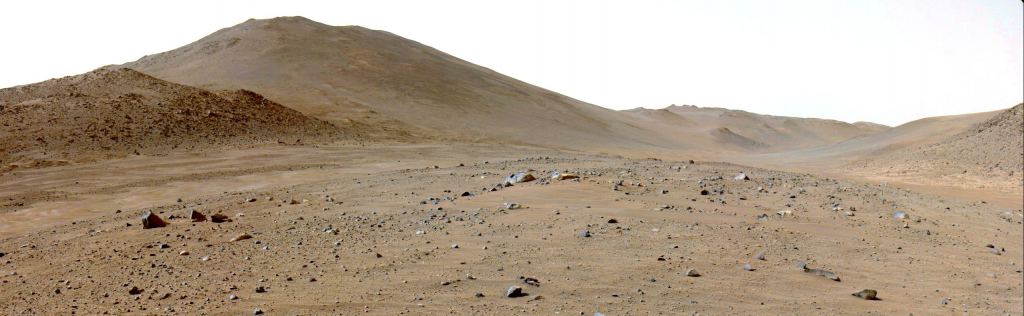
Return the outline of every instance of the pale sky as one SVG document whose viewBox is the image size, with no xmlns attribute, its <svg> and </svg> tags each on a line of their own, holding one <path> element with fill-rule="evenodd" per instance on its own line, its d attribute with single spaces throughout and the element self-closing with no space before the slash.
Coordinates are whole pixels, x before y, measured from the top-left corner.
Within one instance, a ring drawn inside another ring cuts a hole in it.
<svg viewBox="0 0 1024 316">
<path fill-rule="evenodd" d="M 299 15 L 331 25 L 358 25 L 391 32 L 513 77 L 590 103 L 614 109 L 659 108 L 672 104 L 726 107 L 767 114 L 838 119 L 849 122 L 865 120 L 893 125 L 928 116 L 968 113 L 1007 108 L 1024 100 L 1024 12 L 1019 0 L 833 1 L 345 1 L 32 1 L 9 1 L 0 8 L 0 27 L 3 44 L 0 48 L 0 88 L 86 72 L 107 64 L 118 64 L 182 46 L 220 29 L 254 18 Z"/>
</svg>

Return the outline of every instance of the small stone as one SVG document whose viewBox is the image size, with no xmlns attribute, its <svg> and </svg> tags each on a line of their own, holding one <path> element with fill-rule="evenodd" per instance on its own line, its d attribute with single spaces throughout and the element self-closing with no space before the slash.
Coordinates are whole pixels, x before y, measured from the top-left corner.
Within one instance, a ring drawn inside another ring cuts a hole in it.
<svg viewBox="0 0 1024 316">
<path fill-rule="evenodd" d="M 234 242 L 253 238 L 251 235 L 243 233 L 231 239 L 230 242 Z"/>
<path fill-rule="evenodd" d="M 151 211 L 147 211 L 143 216 L 142 220 L 142 224 L 144 229 L 158 228 L 168 226 L 167 222 Z"/>
<path fill-rule="evenodd" d="M 588 238 L 586 237 L 591 237 L 591 232 L 590 234 L 589 230 L 583 230 L 578 233 L 579 237 Z"/>
<path fill-rule="evenodd" d="M 853 296 L 858 297 L 865 300 L 878 300 L 876 291 L 871 289 L 865 289 L 858 292 L 852 294 Z"/>
<path fill-rule="evenodd" d="M 459 245 L 457 244 L 452 244 L 451 247 L 453 249 L 458 249 L 459 247 Z"/>
<path fill-rule="evenodd" d="M 226 215 L 224 215 L 219 213 L 210 216 L 210 220 L 214 223 L 218 223 L 229 222 L 232 220 Z"/>
<path fill-rule="evenodd" d="M 191 210 L 190 212 L 190 216 L 189 216 L 192 222 L 202 222 L 207 220 L 206 216 L 200 212 L 195 210 Z"/>
<path fill-rule="evenodd" d="M 744 264 L 742 268 L 746 271 L 754 271 L 755 269 L 748 263 L 749 264 Z"/>
<path fill-rule="evenodd" d="M 190 254 L 187 250 L 183 250 L 179 252 L 179 255 L 185 256 Z"/>
<path fill-rule="evenodd" d="M 689 277 L 699 277 L 702 275 L 695 269 L 689 269 L 684 273 Z"/>
<path fill-rule="evenodd" d="M 506 297 L 511 298 L 519 297 L 524 295 L 522 291 L 522 288 L 518 286 L 510 286 L 506 291 Z"/>
<path fill-rule="evenodd" d="M 138 287 L 133 286 L 129 291 L 129 294 L 132 295 L 138 295 L 142 293 L 143 291 L 143 290 L 138 288 Z"/>
<path fill-rule="evenodd" d="M 613 218 L 607 221 L 607 223 L 612 224 L 618 223 L 618 220 Z"/>
<path fill-rule="evenodd" d="M 228 297 L 229 300 L 236 300 L 239 298 L 234 294 L 230 294 Z"/>
<path fill-rule="evenodd" d="M 482 293 L 480 292 L 476 292 L 474 296 L 478 298 L 482 298 L 486 296 Z"/>
<path fill-rule="evenodd" d="M 893 214 L 893 218 L 896 219 L 906 219 L 909 217 L 905 212 L 901 211 L 898 211 Z"/>
<path fill-rule="evenodd" d="M 266 291 L 266 289 L 262 286 L 258 286 L 253 290 L 257 293 L 265 293 Z"/>
<path fill-rule="evenodd" d="M 262 315 L 265 313 L 259 308 L 255 308 L 253 311 L 253 315 Z"/>
<path fill-rule="evenodd" d="M 762 260 L 762 261 L 766 260 L 764 252 L 758 252 L 753 258 L 757 260 Z"/>
</svg>

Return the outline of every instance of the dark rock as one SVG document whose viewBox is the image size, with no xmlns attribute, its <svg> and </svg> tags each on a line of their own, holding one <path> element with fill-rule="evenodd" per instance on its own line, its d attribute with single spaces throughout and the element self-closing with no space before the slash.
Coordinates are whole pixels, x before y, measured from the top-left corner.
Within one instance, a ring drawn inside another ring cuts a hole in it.
<svg viewBox="0 0 1024 316">
<path fill-rule="evenodd" d="M 168 225 L 168 223 L 151 211 L 147 211 L 143 216 L 142 220 L 143 228 L 146 229 L 164 227 Z"/>
<path fill-rule="evenodd" d="M 540 283 L 538 279 L 530 277 L 520 277 L 522 280 L 522 282 L 528 285 L 539 287 L 540 285 Z"/>
<path fill-rule="evenodd" d="M 506 291 L 506 297 L 511 298 L 521 297 L 526 295 L 522 290 L 522 288 L 518 286 L 510 286 Z"/>
<path fill-rule="evenodd" d="M 243 233 L 231 239 L 230 242 L 234 242 L 244 240 L 253 238 L 251 235 Z"/>
<path fill-rule="evenodd" d="M 142 293 L 144 291 L 134 286 L 127 292 L 131 295 L 138 295 Z"/>
<path fill-rule="evenodd" d="M 189 216 L 192 222 L 202 222 L 207 220 L 206 216 L 200 212 L 195 210 L 191 210 Z"/>
<path fill-rule="evenodd" d="M 210 220 L 214 223 L 218 223 L 229 222 L 232 220 L 226 215 L 224 215 L 219 213 L 210 216 Z"/>
<path fill-rule="evenodd" d="M 686 276 L 691 277 L 699 277 L 702 275 L 695 269 L 688 269 L 685 273 Z"/>
</svg>

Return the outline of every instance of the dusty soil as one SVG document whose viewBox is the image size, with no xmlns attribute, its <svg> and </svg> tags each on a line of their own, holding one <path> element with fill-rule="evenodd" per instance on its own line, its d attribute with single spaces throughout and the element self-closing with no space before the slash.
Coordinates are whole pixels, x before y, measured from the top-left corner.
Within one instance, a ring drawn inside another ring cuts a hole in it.
<svg viewBox="0 0 1024 316">
<path fill-rule="evenodd" d="M 948 198 L 891 187 L 716 163 L 621 158 L 526 147 L 451 145 L 279 146 L 129 158 L 12 172 L 0 176 L 0 254 L 0 314 L 250 314 L 257 308 L 268 314 L 595 314 L 886 314 L 1022 314 L 1022 203 L 998 204 L 966 198 Z M 527 170 L 541 179 L 491 191 L 508 173 Z M 171 223 L 165 228 L 142 229 L 141 214 L 150 210 Z M 209 216 L 220 213 L 230 217 L 230 223 L 192 222 L 187 218 L 193 209 Z M 798 263 L 835 273 L 839 282 L 801 270 Z M 850 295 L 864 289 L 877 289 L 879 301 L 868 301 Z M 580 179 L 550 180 L 551 169 L 576 174 Z M 509 286 L 521 286 L 524 297 L 504 297 Z M 893 219 L 896 210 L 908 213 L 907 219 Z M 687 269 L 699 270 L 700 277 L 685 276 Z M 751 180 L 733 180 L 743 170 Z M 506 209 L 503 203 L 518 203 L 523 208 Z M 229 241 L 243 233 L 253 238 Z"/>
</svg>

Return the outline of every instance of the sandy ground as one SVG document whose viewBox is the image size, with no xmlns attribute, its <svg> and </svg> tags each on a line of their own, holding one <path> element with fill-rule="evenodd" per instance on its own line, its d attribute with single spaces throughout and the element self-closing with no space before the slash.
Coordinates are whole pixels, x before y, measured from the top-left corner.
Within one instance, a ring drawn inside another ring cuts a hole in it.
<svg viewBox="0 0 1024 316">
<path fill-rule="evenodd" d="M 252 314 L 256 308 L 267 314 L 557 314 L 561 315 L 684 314 L 1022 314 L 1022 202 L 1006 195 L 943 194 L 945 189 L 909 188 L 714 163 L 621 158 L 523 147 L 476 145 L 385 145 L 339 146 L 273 146 L 231 151 L 134 157 L 127 159 L 13 172 L 0 177 L 0 314 Z M 490 191 L 510 172 L 530 170 L 539 180 Z M 142 229 L 140 217 L 144 211 L 154 211 L 170 223 L 166 228 Z M 231 217 L 231 223 L 189 222 L 190 209 L 209 215 L 220 213 Z M 838 282 L 799 269 L 800 263 L 837 274 Z M 551 170 L 574 173 L 581 179 L 555 181 L 547 179 Z M 850 294 L 865 289 L 877 289 L 879 301 L 862 300 Z M 509 299 L 505 294 L 509 286 L 520 286 L 525 295 Z M 741 170 L 751 177 L 746 181 L 732 179 Z M 909 219 L 893 219 L 894 211 L 905 211 Z M 687 269 L 699 270 L 700 277 L 686 276 Z M 507 209 L 503 203 L 516 203 L 524 207 Z M 229 241 L 242 233 L 253 238 Z"/>
</svg>

